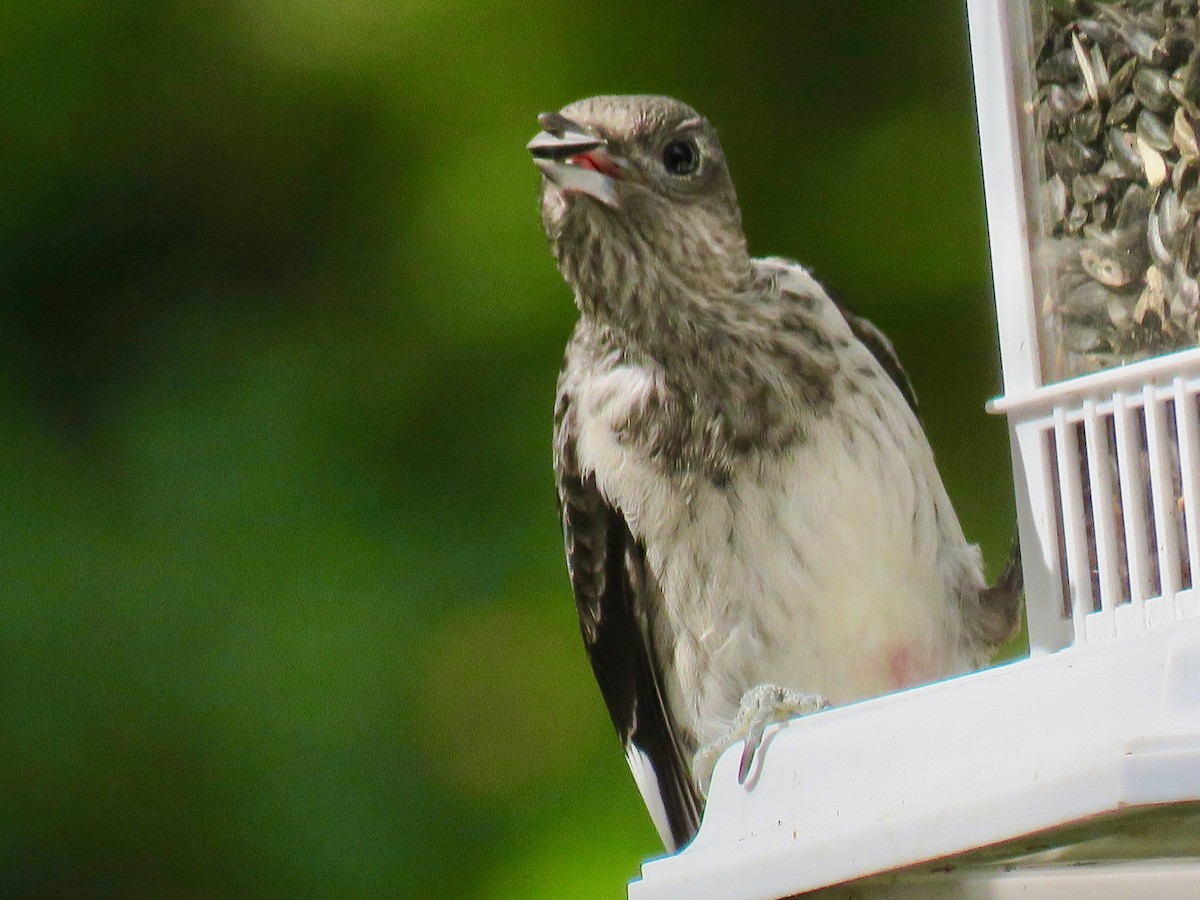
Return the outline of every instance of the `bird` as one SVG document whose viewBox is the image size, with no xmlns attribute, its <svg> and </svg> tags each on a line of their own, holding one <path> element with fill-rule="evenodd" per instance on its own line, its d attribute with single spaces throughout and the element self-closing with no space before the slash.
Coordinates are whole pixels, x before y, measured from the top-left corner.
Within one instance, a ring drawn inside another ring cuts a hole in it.
<svg viewBox="0 0 1200 900">
<path fill-rule="evenodd" d="M 965 538 L 919 418 L 915 394 L 889 339 L 794 260 L 750 255 L 731 176 L 715 128 L 689 105 L 664 95 L 593 96 L 537 118 L 541 129 L 527 146 L 540 173 L 540 214 L 548 242 L 579 313 L 559 374 L 554 410 L 553 458 L 569 576 L 589 661 L 637 784 L 666 850 L 683 848 L 697 832 L 716 758 L 726 747 L 745 741 L 738 780 L 763 760 L 759 745 L 767 724 L 981 668 L 1018 626 L 1021 590 L 1018 554 L 995 584 L 985 582 L 980 549 Z"/>
</svg>

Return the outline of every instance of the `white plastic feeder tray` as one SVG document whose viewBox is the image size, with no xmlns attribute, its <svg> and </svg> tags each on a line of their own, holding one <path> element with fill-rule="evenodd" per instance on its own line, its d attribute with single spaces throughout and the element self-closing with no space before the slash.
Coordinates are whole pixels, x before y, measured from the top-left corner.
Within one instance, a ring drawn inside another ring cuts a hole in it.
<svg viewBox="0 0 1200 900">
<path fill-rule="evenodd" d="M 704 820 L 695 841 L 674 856 L 649 861 L 629 890 L 630 900 L 773 900 L 812 892 L 812 897 L 904 900 L 1200 897 L 1200 594 L 1192 579 L 1200 570 L 1200 349 L 1190 349 L 1080 374 L 1051 365 L 1056 334 L 1049 317 L 1057 281 L 1033 264 L 1047 235 L 1038 189 L 1046 179 L 1032 117 L 1034 35 L 1045 25 L 1045 1 L 968 0 L 995 292 L 999 317 L 1005 393 L 991 408 L 1009 417 L 1032 658 L 982 672 L 829 711 L 768 729 L 765 764 L 744 789 L 735 778 L 740 746 L 719 760 Z"/>
<path fill-rule="evenodd" d="M 881 873 L 924 865 L 898 879 L 902 885 L 953 881 L 967 871 L 998 860 L 1010 861 L 1062 844 L 1126 833 L 1131 847 L 1146 824 L 1131 812 L 1161 813 L 1163 803 L 1173 818 L 1191 812 L 1178 804 L 1200 800 L 1200 622 L 1149 631 L 1142 638 L 1084 650 L 1070 650 L 839 709 L 787 724 L 771 734 L 762 771 L 748 791 L 736 782 L 737 753 L 726 753 L 718 763 L 705 819 L 695 840 L 679 854 L 645 864 L 642 880 L 630 886 L 630 900 L 693 898 L 697 900 L 772 900 Z M 1185 866 L 1188 882 L 1200 897 L 1200 868 Z M 886 878 L 861 896 L 888 897 Z"/>
</svg>

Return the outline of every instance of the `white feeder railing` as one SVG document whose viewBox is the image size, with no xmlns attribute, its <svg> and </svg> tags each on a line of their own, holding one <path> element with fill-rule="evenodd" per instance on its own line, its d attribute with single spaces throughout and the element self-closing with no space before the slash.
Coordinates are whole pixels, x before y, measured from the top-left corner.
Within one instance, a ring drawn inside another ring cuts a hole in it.
<svg viewBox="0 0 1200 900">
<path fill-rule="evenodd" d="M 1116 224 L 1103 207 L 1087 212 L 1093 230 L 1046 209 L 1047 170 L 1056 166 L 1035 113 L 1051 90 L 1033 64 L 1046 35 L 1061 61 L 1078 60 L 1088 96 L 1076 85 L 1076 98 L 1100 108 L 1116 99 L 1104 58 L 1104 23 L 1078 20 L 1082 8 L 1065 0 L 967 0 L 1005 391 L 989 408 L 1009 418 L 1031 649 L 1031 659 L 802 718 L 767 730 L 765 765 L 745 789 L 736 782 L 739 746 L 721 756 L 700 833 L 682 852 L 647 863 L 629 891 L 631 900 L 772 900 L 808 893 L 823 900 L 1031 900 L 1137 899 L 1200 896 L 1200 405 L 1200 348 L 1152 356 L 1144 345 L 1097 354 L 1071 333 L 1062 294 L 1083 282 L 1063 280 L 1081 247 L 1102 246 Z M 1114 0 L 1088 7 L 1145 58 L 1132 66 L 1181 66 L 1179 39 L 1148 45 L 1134 17 L 1150 7 L 1141 0 Z M 1183 309 L 1199 302 L 1184 277 L 1194 260 L 1163 274 L 1162 244 L 1146 272 L 1137 316 L 1157 303 L 1165 337 L 1168 312 L 1174 316 L 1171 346 L 1181 343 L 1177 312 L 1161 289 L 1168 278 Z M 1153 218 L 1169 177 L 1191 178 L 1184 148 L 1166 155 L 1140 145 Z M 1200 91 L 1200 79 L 1179 70 L 1173 90 Z M 1180 116 L 1200 135 L 1200 98 Z M 1136 299 L 1120 275 L 1112 280 L 1121 301 Z M 1118 304 L 1110 321 L 1129 324 Z"/>
<path fill-rule="evenodd" d="M 1139 633 L 1150 627 L 1200 615 L 1200 597 L 1192 573 L 1200 572 L 1200 351 L 1192 350 L 1100 372 L 1028 393 L 1021 401 L 1008 396 L 992 405 L 1012 419 L 1026 490 L 1027 527 L 1037 538 L 1024 544 L 1041 552 L 1027 554 L 1027 572 L 1038 588 L 1029 592 L 1030 633 L 1036 653 Z"/>
</svg>

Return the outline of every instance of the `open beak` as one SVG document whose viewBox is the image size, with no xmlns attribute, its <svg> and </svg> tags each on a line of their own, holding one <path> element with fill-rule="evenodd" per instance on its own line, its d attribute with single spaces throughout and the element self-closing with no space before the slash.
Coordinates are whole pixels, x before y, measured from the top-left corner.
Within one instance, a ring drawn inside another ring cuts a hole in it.
<svg viewBox="0 0 1200 900">
<path fill-rule="evenodd" d="M 606 141 L 590 133 L 586 129 L 557 113 L 543 113 L 538 118 L 543 129 L 526 145 L 534 158 L 534 162 L 547 178 L 564 193 L 583 193 L 610 207 L 618 207 L 615 182 L 621 177 L 623 162 L 608 152 Z"/>
</svg>

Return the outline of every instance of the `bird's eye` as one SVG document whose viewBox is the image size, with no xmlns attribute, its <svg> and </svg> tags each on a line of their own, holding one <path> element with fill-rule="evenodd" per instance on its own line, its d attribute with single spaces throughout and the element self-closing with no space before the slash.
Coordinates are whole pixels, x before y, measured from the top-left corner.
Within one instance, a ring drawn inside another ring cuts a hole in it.
<svg viewBox="0 0 1200 900">
<path fill-rule="evenodd" d="M 670 141 L 664 148 L 662 156 L 663 165 L 668 172 L 675 176 L 686 176 L 695 173 L 699 167 L 700 157 L 700 151 L 694 140 L 688 139 Z"/>
</svg>

